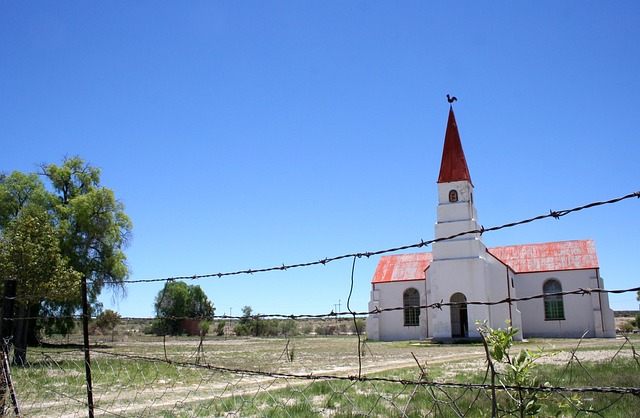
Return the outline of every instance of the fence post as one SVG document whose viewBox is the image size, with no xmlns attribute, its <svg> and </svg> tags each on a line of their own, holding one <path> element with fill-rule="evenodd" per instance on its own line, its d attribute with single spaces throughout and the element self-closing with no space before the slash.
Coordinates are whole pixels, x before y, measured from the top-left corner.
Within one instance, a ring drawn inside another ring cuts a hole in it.
<svg viewBox="0 0 640 418">
<path fill-rule="evenodd" d="M 4 285 L 4 300 L 2 306 L 2 313 L 1 332 L 0 336 L 2 344 L 8 343 L 13 335 L 14 310 L 17 286 L 17 280 L 5 280 Z"/>
<path fill-rule="evenodd" d="M 94 410 L 93 397 L 91 373 L 90 348 L 89 343 L 89 329 L 88 325 L 90 316 L 89 311 L 87 291 L 87 279 L 83 275 L 82 282 L 82 308 L 83 312 L 82 319 L 84 344 L 83 345 L 85 361 L 85 369 L 87 390 L 88 412 L 89 418 L 94 418 Z"/>
<path fill-rule="evenodd" d="M 2 306 L 2 316 L 0 336 L 0 348 L 2 351 L 3 366 L 4 364 L 5 356 L 9 356 L 10 350 L 10 343 L 13 333 L 14 310 L 17 284 L 17 280 L 4 280 L 4 298 Z M 8 382 L 7 377 L 3 375 L 0 384 L 0 412 L 4 417 L 5 413 L 5 406 L 6 392 L 8 388 Z"/>
</svg>

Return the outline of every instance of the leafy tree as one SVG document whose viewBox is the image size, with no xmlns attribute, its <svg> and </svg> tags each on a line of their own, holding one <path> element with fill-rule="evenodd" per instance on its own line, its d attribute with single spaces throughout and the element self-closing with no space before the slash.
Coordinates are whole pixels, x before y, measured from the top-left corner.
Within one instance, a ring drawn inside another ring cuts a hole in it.
<svg viewBox="0 0 640 418">
<path fill-rule="evenodd" d="M 116 200 L 112 190 L 100 185 L 100 169 L 87 164 L 81 157 L 64 158 L 63 164 L 59 166 L 53 164 L 41 166 L 42 174 L 50 180 L 54 191 L 55 203 L 53 209 L 62 237 L 60 244 L 62 251 L 69 259 L 70 265 L 87 281 L 88 301 L 94 312 L 101 307 L 96 300 L 106 286 L 122 297 L 125 296 L 124 280 L 129 276 L 129 270 L 124 252 L 131 235 L 132 223 L 125 213 L 123 204 Z M 82 298 L 79 286 L 77 291 L 63 303 L 44 301 L 42 309 L 50 319 L 43 323 L 47 332 L 67 332 L 73 329 L 74 323 L 69 317 L 81 309 Z"/>
<path fill-rule="evenodd" d="M 26 207 L 16 216 L 10 220 L 0 236 L 0 275 L 6 279 L 16 281 L 16 320 L 14 340 L 15 351 L 14 360 L 16 364 L 23 365 L 25 360 L 29 326 L 31 312 L 37 312 L 44 297 L 51 303 L 64 301 L 68 294 L 78 287 L 80 275 L 70 267 L 60 253 L 59 240 L 55 229 L 51 223 L 50 215 L 37 207 Z"/>
<path fill-rule="evenodd" d="M 37 206 L 30 206 L 24 208 L 20 213 L 8 222 L 0 237 L 0 270 L 2 277 L 18 281 L 20 290 L 17 294 L 17 300 L 26 303 L 38 301 L 45 297 L 51 300 L 63 300 L 73 288 L 77 286 L 79 274 L 68 266 L 67 260 L 62 256 L 59 246 L 59 238 L 50 215 Z"/>
<path fill-rule="evenodd" d="M 103 331 L 111 331 L 112 343 L 114 339 L 114 331 L 116 326 L 122 322 L 121 317 L 118 313 L 112 310 L 108 309 L 96 316 L 96 321 L 95 323 L 98 328 Z"/>
<path fill-rule="evenodd" d="M 242 308 L 243 316 L 239 319 L 239 323 L 234 327 L 234 331 L 238 336 L 258 335 L 257 331 L 259 327 L 258 323 L 259 319 L 257 318 L 253 318 L 252 315 L 253 309 L 249 306 L 245 306 Z"/>
<path fill-rule="evenodd" d="M 27 346 L 19 347 L 23 340 L 32 343 L 37 342 L 37 331 L 42 328 L 49 332 L 69 332 L 74 326 L 73 316 L 81 309 L 81 279 L 88 281 L 89 302 L 95 309 L 99 307 L 97 299 L 104 287 L 112 288 L 118 295 L 125 296 L 124 282 L 129 273 L 124 250 L 128 244 L 132 227 L 131 221 L 124 212 L 124 205 L 115 199 L 113 191 L 100 185 L 100 169 L 87 164 L 81 157 L 65 158 L 60 166 L 54 164 L 41 166 L 41 176 L 16 172 L 8 176 L 0 176 L 0 231 L 5 247 L 4 266 L 0 271 L 0 279 L 16 281 L 19 277 L 6 260 L 10 259 L 11 240 L 18 239 L 12 231 L 20 229 L 19 224 L 38 223 L 38 229 L 29 237 L 32 243 L 38 242 L 50 249 L 50 262 L 55 252 L 60 259 L 55 268 L 42 264 L 43 271 L 34 276 L 15 262 L 14 267 L 21 270 L 22 280 L 17 284 L 25 288 L 17 290 L 20 295 L 31 283 L 36 283 L 40 293 L 36 303 L 28 300 L 18 309 L 28 309 L 26 317 L 42 319 L 18 322 L 16 326 L 16 356 L 22 356 L 15 362 L 23 364 Z M 51 191 L 46 190 L 42 177 L 50 181 Z M 30 274 L 30 282 L 23 278 Z"/>
<path fill-rule="evenodd" d="M 209 332 L 212 324 L 212 321 L 210 320 L 204 320 L 206 321 L 201 321 L 199 326 L 201 337 L 202 337 L 206 336 Z"/>
<path fill-rule="evenodd" d="M 54 208 L 63 236 L 61 245 L 64 253 L 68 256 L 73 267 L 91 281 L 92 296 L 97 297 L 105 286 L 119 292 L 124 292 L 123 282 L 128 276 L 129 270 L 123 249 L 128 245 L 131 234 L 132 223 L 124 211 L 124 205 L 115 199 L 114 191 L 99 184 L 100 169 L 87 164 L 79 157 L 65 159 L 61 167 L 52 164 L 42 168 L 43 174 L 49 178 L 55 190 L 59 203 Z"/>
<path fill-rule="evenodd" d="M 279 321 L 278 328 L 279 334 L 286 336 L 294 336 L 299 334 L 298 325 L 296 319 L 287 319 L 285 320 Z"/>
<path fill-rule="evenodd" d="M 181 332 L 181 320 L 188 318 L 209 318 L 214 315 L 215 309 L 200 286 L 196 285 L 188 285 L 184 282 L 180 281 L 173 281 L 165 284 L 164 288 L 160 291 L 156 297 L 154 306 L 157 318 L 161 319 L 164 326 L 164 332 L 175 336 Z"/>
<path fill-rule="evenodd" d="M 252 314 L 253 310 L 249 305 L 242 308 L 243 315 L 234 329 L 235 335 L 244 336 L 272 336 L 283 335 L 288 336 L 293 335 L 297 335 L 298 331 L 297 327 L 297 323 L 293 320 L 264 319 Z"/>
</svg>

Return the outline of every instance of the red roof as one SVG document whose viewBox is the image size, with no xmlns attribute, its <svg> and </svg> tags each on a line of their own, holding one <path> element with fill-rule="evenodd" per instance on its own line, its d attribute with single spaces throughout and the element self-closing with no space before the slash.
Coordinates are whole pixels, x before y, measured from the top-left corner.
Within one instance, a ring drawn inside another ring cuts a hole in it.
<svg viewBox="0 0 640 418">
<path fill-rule="evenodd" d="M 490 248 L 488 251 L 511 268 L 517 273 L 526 273 L 548 271 L 591 269 L 599 268 L 594 240 L 577 240 L 536 244 L 528 244 Z"/>
<path fill-rule="evenodd" d="M 441 165 L 438 181 L 438 183 L 442 183 L 467 180 L 471 182 L 470 176 L 459 134 L 454 114 L 451 106 L 450 109 L 445 136 Z"/>
<path fill-rule="evenodd" d="M 599 268 L 594 240 L 577 240 L 536 244 L 527 244 L 489 248 L 488 252 L 507 265 L 517 273 L 530 273 L 534 272 L 591 269 Z M 393 282 L 425 279 L 425 271 L 429 266 L 433 258 L 432 253 L 428 252 L 419 253 L 382 256 L 371 283 Z"/>
<path fill-rule="evenodd" d="M 373 278 L 372 283 L 392 282 L 414 280 L 425 280 L 425 271 L 429 266 L 432 260 L 432 253 L 428 252 L 422 252 L 424 253 L 403 254 L 386 256 L 382 256 L 379 262 Z"/>
</svg>

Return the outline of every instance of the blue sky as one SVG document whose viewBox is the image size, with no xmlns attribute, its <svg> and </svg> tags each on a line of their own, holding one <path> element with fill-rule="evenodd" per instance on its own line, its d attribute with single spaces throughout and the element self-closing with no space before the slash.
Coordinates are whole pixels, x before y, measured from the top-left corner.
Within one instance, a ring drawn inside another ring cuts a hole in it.
<svg viewBox="0 0 640 418">
<path fill-rule="evenodd" d="M 488 227 L 640 191 L 638 123 L 640 119 L 640 4 L 632 1 L 443 2 L 285 1 L 148 2 L 20 2 L 0 0 L 0 171 L 34 171 L 38 163 L 60 163 L 65 156 L 79 155 L 102 170 L 102 184 L 114 190 L 134 223 L 134 239 L 127 252 L 133 280 L 208 274 L 307 262 L 349 253 L 375 251 L 432 239 L 436 204 L 436 184 L 448 110 L 445 94 L 456 94 L 455 112 L 473 183 L 479 222 Z M 245 304 L 262 314 L 318 314 L 345 307 L 350 287 L 351 259 L 320 266 L 269 273 L 197 280 L 221 313 L 238 315 Z M 634 199 L 483 236 L 488 246 L 594 238 L 607 289 L 631 288 L 640 285 L 637 262 L 640 252 L 640 200 Z M 102 301 L 128 318 L 153 316 L 153 300 L 163 283 L 129 284 L 127 298 L 116 302 L 106 293 Z M 371 279 L 378 257 L 357 259 L 351 309 L 366 311 Z M 610 296 L 613 309 L 638 309 L 635 293 Z"/>
</svg>

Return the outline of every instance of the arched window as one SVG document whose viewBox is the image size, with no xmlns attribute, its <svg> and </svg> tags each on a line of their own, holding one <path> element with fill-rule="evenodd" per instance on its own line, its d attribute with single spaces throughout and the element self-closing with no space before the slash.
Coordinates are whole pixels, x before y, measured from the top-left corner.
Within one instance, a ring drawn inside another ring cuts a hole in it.
<svg viewBox="0 0 640 418">
<path fill-rule="evenodd" d="M 418 291 L 414 288 L 410 288 L 405 290 L 403 296 L 404 318 L 404 326 L 419 326 L 420 307 L 420 296 Z"/>
<path fill-rule="evenodd" d="M 555 279 L 549 279 L 543 284 L 544 302 L 545 320 L 565 320 L 563 298 L 562 294 L 555 294 L 562 292 L 562 287 L 560 282 Z"/>
<path fill-rule="evenodd" d="M 452 190 L 449 191 L 449 202 L 457 202 L 458 200 L 458 195 L 457 191 L 452 189 Z"/>
</svg>

